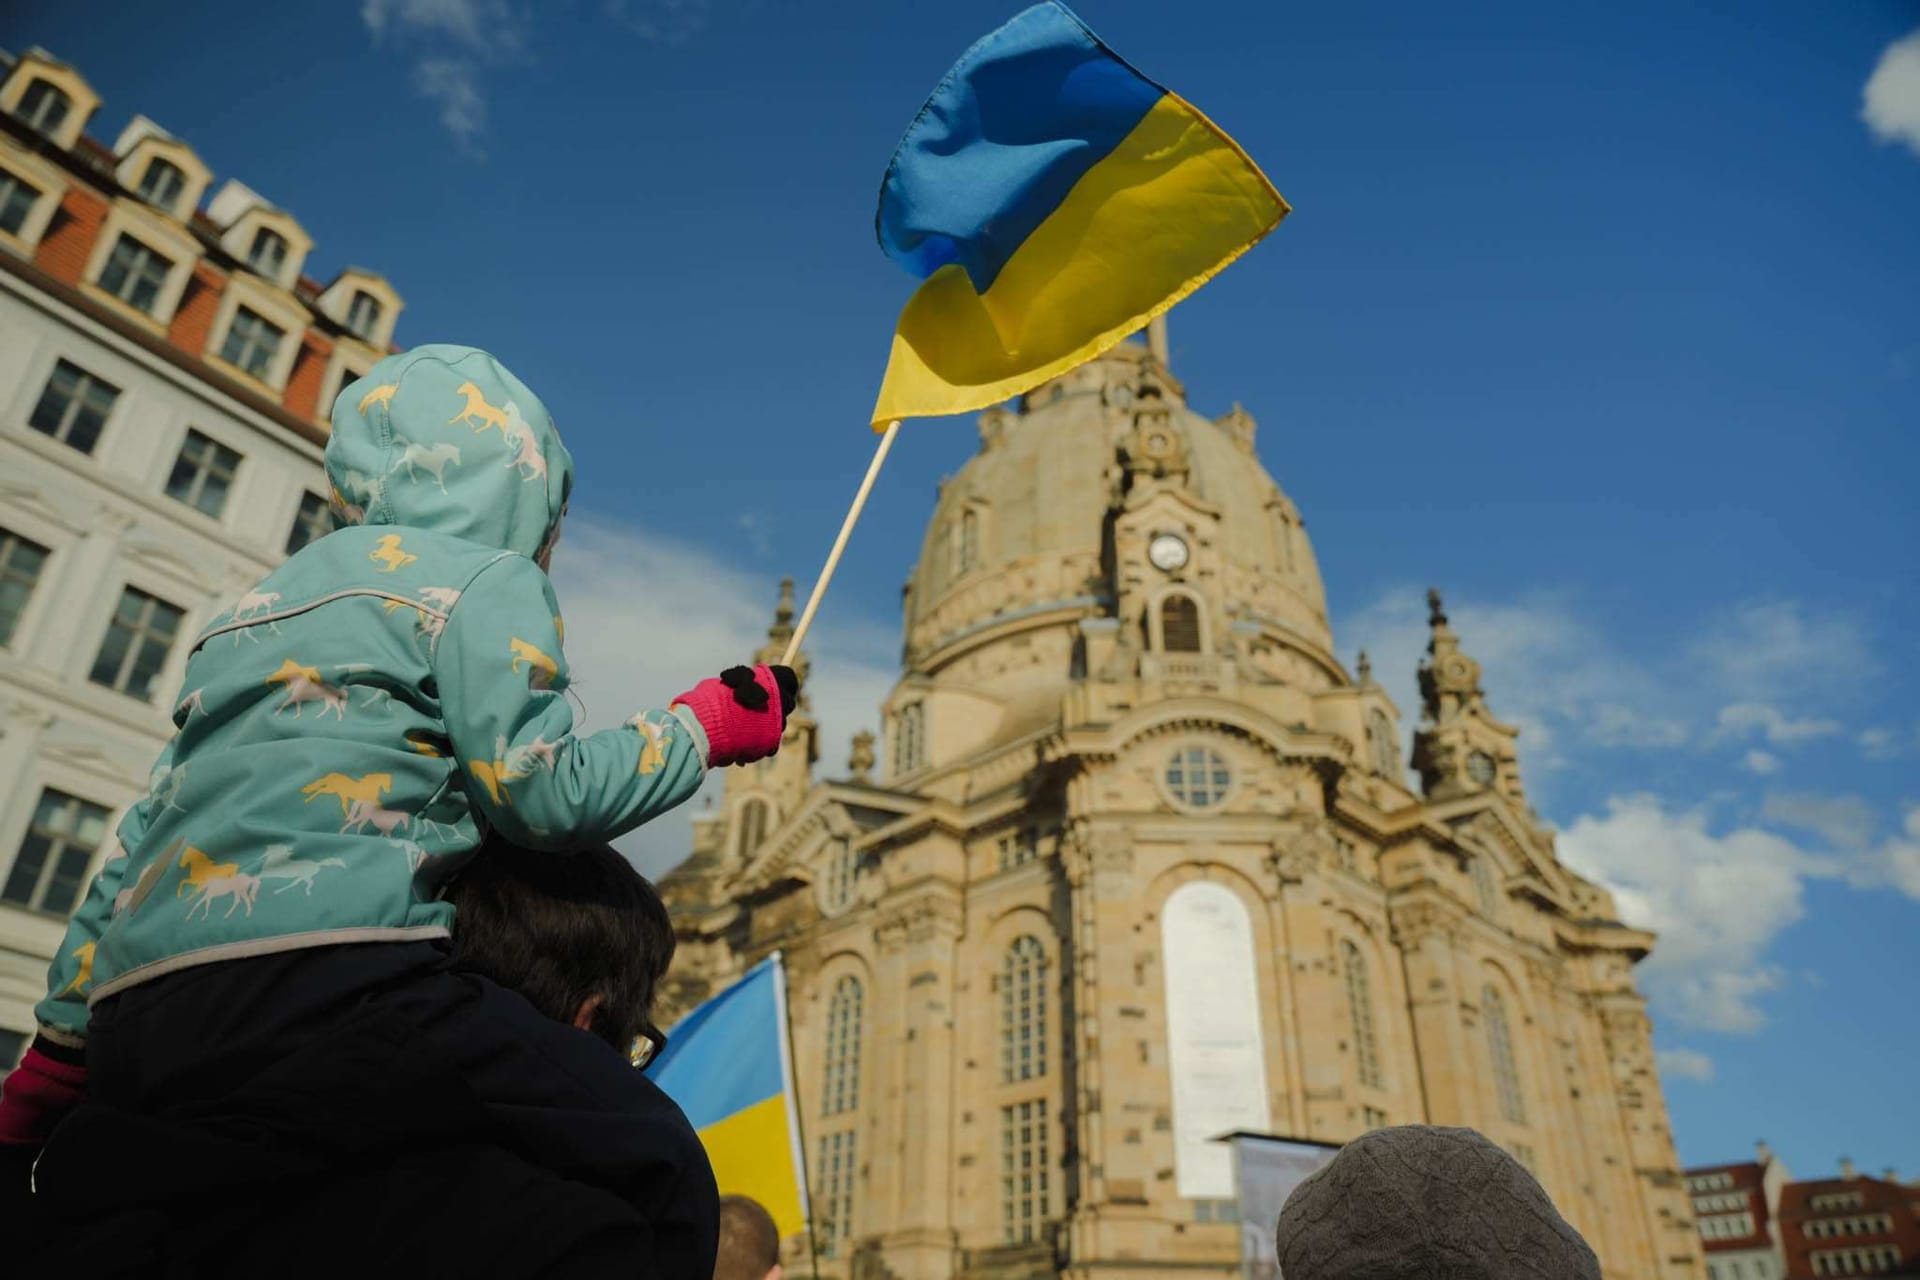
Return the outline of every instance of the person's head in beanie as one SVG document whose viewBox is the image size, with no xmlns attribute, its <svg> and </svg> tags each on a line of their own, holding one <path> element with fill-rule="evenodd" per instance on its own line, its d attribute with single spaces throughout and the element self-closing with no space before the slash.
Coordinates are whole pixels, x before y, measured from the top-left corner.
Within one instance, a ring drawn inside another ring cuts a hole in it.
<svg viewBox="0 0 1920 1280">
<path fill-rule="evenodd" d="M 1406 1126 L 1375 1131 L 1356 1140 L 1294 1190 L 1282 1210 L 1276 1229 L 1276 1250 L 1281 1276 L 1290 1280 L 1601 1280 L 1597 1258 L 1581 1236 L 1562 1218 L 1543 1189 L 1520 1164 L 1484 1136 L 1470 1129 Z"/>
</svg>

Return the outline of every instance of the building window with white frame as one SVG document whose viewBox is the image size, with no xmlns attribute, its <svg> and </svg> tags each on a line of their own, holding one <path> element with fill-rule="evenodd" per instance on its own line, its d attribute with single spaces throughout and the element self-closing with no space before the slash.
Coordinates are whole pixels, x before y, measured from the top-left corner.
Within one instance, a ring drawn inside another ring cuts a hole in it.
<svg viewBox="0 0 1920 1280">
<path fill-rule="evenodd" d="M 842 1247 L 851 1240 L 856 1166 L 856 1132 L 849 1129 L 823 1135 L 819 1144 L 819 1165 L 817 1170 L 820 1197 L 819 1246 L 821 1256 L 829 1259 L 839 1257 Z"/>
<path fill-rule="evenodd" d="M 164 158 L 154 157 L 149 162 L 142 176 L 139 193 L 143 200 L 167 212 L 173 212 L 185 188 L 185 175 L 180 168 Z"/>
<path fill-rule="evenodd" d="M 1504 1000 L 1492 985 L 1483 988 L 1482 1010 L 1501 1114 L 1506 1121 L 1516 1124 L 1526 1124 L 1524 1101 Z"/>
<path fill-rule="evenodd" d="M 0 232 L 18 236 L 33 208 L 44 193 L 7 170 L 0 169 Z"/>
<path fill-rule="evenodd" d="M 1016 1083 L 1039 1078 L 1047 1073 L 1047 957 L 1043 943 L 1031 935 L 1023 935 L 1012 944 L 1004 955 L 1001 978 L 1001 1083 Z"/>
<path fill-rule="evenodd" d="M 241 461 L 241 454 L 190 428 L 164 486 L 166 494 L 214 519 L 220 518 Z"/>
<path fill-rule="evenodd" d="M 0 648 L 9 645 L 34 591 L 50 553 L 49 549 L 8 529 L 0 528 Z"/>
<path fill-rule="evenodd" d="M 106 838 L 109 809 L 48 787 L 42 793 L 0 893 L 0 900 L 30 909 L 65 918 L 78 904 L 92 856 Z"/>
<path fill-rule="evenodd" d="M 1023 825 L 999 836 L 996 842 L 996 866 L 998 871 L 1005 871 L 1036 861 L 1039 851 L 1039 838 L 1036 829 L 1029 825 Z"/>
<path fill-rule="evenodd" d="M 85 454 L 91 453 L 120 393 L 118 388 L 63 359 L 58 360 L 29 418 L 30 427 Z"/>
<path fill-rule="evenodd" d="M 1179 804 L 1197 809 L 1209 808 L 1220 803 L 1225 798 L 1231 783 L 1231 773 L 1224 759 L 1217 752 L 1205 747 L 1194 746 L 1176 749 L 1165 768 L 1165 781 L 1168 792 Z"/>
<path fill-rule="evenodd" d="M 1357 1076 L 1361 1084 L 1373 1088 L 1383 1087 L 1371 1002 L 1370 987 L 1364 960 L 1357 946 L 1349 940 L 1342 940 L 1339 949 L 1354 1045 Z"/>
<path fill-rule="evenodd" d="M 980 560 L 980 515 L 977 509 L 969 507 L 961 513 L 957 573 L 962 575 L 978 567 Z"/>
<path fill-rule="evenodd" d="M 106 292 L 142 312 L 151 315 L 174 262 L 123 231 L 119 237 L 100 276 L 99 285 Z"/>
<path fill-rule="evenodd" d="M 830 998 L 826 1028 L 822 1097 L 822 1116 L 829 1117 L 854 1112 L 859 1106 L 861 1042 L 863 1027 L 863 989 L 858 977 L 847 975 L 838 980 Z"/>
<path fill-rule="evenodd" d="M 71 100 L 66 93 L 46 79 L 35 79 L 26 89 L 15 109 L 15 115 L 29 127 L 47 137 L 52 137 L 60 129 L 71 109 Z"/>
<path fill-rule="evenodd" d="M 325 497 L 310 491 L 303 494 L 285 545 L 285 553 L 290 556 L 335 529 L 335 522 L 329 502 Z"/>
<path fill-rule="evenodd" d="M 239 306 L 235 313 L 220 351 L 221 359 L 258 379 L 266 380 L 285 337 L 284 331 L 245 306 Z"/>
<path fill-rule="evenodd" d="M 372 341 L 381 317 L 382 309 L 379 301 L 366 291 L 362 290 L 354 292 L 348 311 L 346 326 L 355 335 L 368 342 Z"/>
<path fill-rule="evenodd" d="M 285 265 L 289 250 L 288 240 L 270 228 L 262 227 L 256 231 L 248 253 L 248 264 L 261 275 L 277 281 Z"/>
<path fill-rule="evenodd" d="M 131 586 L 125 588 L 88 676 L 92 682 L 142 700 L 150 699 L 154 680 L 165 665 L 184 616 L 183 610 Z"/>
<path fill-rule="evenodd" d="M 1001 1189 L 1003 1240 L 1008 1245 L 1030 1244 L 1040 1239 L 1049 1214 L 1050 1178 L 1048 1108 L 1045 1098 L 1036 1098 L 1001 1107 Z"/>
</svg>

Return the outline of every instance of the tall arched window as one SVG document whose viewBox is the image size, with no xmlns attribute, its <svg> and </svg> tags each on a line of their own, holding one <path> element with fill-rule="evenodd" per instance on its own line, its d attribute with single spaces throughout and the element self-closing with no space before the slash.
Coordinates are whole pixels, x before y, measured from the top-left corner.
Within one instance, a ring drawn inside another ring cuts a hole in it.
<svg viewBox="0 0 1920 1280">
<path fill-rule="evenodd" d="M 1014 941 L 1004 956 L 1001 989 L 1002 1035 L 1001 1052 L 1001 1082 L 1012 1083 L 1042 1077 L 1047 1071 L 1047 1003 L 1046 999 L 1047 957 L 1040 940 L 1027 934 Z"/>
<path fill-rule="evenodd" d="M 1390 720 L 1381 710 L 1374 709 L 1369 711 L 1367 718 L 1367 733 L 1376 771 L 1386 777 L 1397 781 L 1401 776 L 1401 769 L 1396 739 Z"/>
<path fill-rule="evenodd" d="M 1486 1026 L 1489 1049 L 1502 1116 L 1507 1121 L 1517 1124 L 1526 1124 L 1524 1103 L 1518 1071 L 1511 1041 L 1509 1024 L 1503 999 L 1492 985 L 1483 988 L 1482 1011 Z"/>
<path fill-rule="evenodd" d="M 748 800 L 741 808 L 739 816 L 739 839 L 737 850 L 742 858 L 752 857 L 766 837 L 768 819 L 768 806 L 763 800 Z"/>
<path fill-rule="evenodd" d="M 822 1100 L 822 1116 L 833 1116 L 856 1110 L 859 1101 L 860 1051 L 863 1015 L 863 990 L 859 979 L 850 975 L 841 978 L 834 988 L 830 1001 L 826 1029 Z"/>
<path fill-rule="evenodd" d="M 1382 1085 L 1368 979 L 1363 958 L 1354 942 L 1343 940 L 1339 947 L 1350 1017 L 1358 1078 L 1363 1085 L 1378 1088 Z"/>
<path fill-rule="evenodd" d="M 1201 651 L 1201 633 L 1198 606 L 1191 596 L 1177 593 L 1166 596 L 1161 605 L 1161 633 L 1163 651 L 1171 653 L 1197 653 Z"/>
<path fill-rule="evenodd" d="M 827 891 L 827 904 L 830 909 L 836 910 L 846 907 L 852 900 L 855 880 L 857 876 L 857 857 L 849 841 L 842 839 L 835 846 L 829 860 Z"/>
<path fill-rule="evenodd" d="M 1253 918 L 1235 891 L 1216 881 L 1197 880 L 1183 884 L 1169 895 L 1161 912 L 1161 949 L 1165 979 L 1166 1034 L 1176 1195 L 1186 1199 L 1225 1200 L 1235 1195 L 1231 1148 L 1214 1140 L 1225 1132 L 1267 1132 L 1271 1123 Z"/>
</svg>

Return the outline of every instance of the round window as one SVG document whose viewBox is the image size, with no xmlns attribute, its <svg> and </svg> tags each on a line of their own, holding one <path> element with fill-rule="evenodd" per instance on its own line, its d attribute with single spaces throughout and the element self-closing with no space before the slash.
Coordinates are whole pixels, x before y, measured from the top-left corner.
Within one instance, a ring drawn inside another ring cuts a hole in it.
<svg viewBox="0 0 1920 1280">
<path fill-rule="evenodd" d="M 1198 746 L 1178 749 L 1170 759 L 1165 774 L 1167 789 L 1174 799 L 1182 805 L 1198 808 L 1212 807 L 1224 799 L 1230 785 L 1231 777 L 1227 764 L 1217 752 Z"/>
</svg>

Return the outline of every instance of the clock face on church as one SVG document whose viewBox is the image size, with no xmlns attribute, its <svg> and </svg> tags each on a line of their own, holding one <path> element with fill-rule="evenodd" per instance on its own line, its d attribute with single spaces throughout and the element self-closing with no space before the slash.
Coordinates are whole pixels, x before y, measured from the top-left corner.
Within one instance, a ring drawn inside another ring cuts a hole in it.
<svg viewBox="0 0 1920 1280">
<path fill-rule="evenodd" d="M 1164 572 L 1172 572 L 1185 566 L 1189 558 L 1189 550 L 1185 540 L 1175 534 L 1163 533 L 1153 537 L 1148 545 L 1147 554 L 1150 564 Z"/>
</svg>

